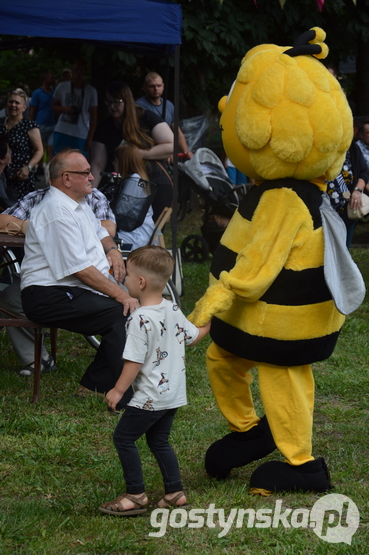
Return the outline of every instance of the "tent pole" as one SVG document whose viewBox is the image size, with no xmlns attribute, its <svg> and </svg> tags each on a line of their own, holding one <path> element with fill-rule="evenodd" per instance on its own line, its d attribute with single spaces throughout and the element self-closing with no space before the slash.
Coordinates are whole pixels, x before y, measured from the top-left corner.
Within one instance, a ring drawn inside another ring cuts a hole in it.
<svg viewBox="0 0 369 555">
<path fill-rule="evenodd" d="M 169 75 L 170 65 L 169 60 L 171 51 L 171 47 L 167 44 L 166 51 L 166 60 L 165 65 L 164 78 L 163 80 L 165 85 L 164 90 L 162 106 L 162 112 L 161 116 L 165 122 L 166 109 L 168 93 Z"/>
<path fill-rule="evenodd" d="M 172 174 L 173 182 L 173 209 L 171 221 L 172 239 L 172 252 L 176 265 L 177 263 L 177 224 L 178 202 L 178 138 L 179 116 L 179 93 L 180 59 L 180 46 L 178 43 L 175 47 L 174 74 L 174 144 L 173 167 L 173 176 Z M 176 271 L 174 271 L 173 280 L 176 286 L 175 280 Z"/>
</svg>

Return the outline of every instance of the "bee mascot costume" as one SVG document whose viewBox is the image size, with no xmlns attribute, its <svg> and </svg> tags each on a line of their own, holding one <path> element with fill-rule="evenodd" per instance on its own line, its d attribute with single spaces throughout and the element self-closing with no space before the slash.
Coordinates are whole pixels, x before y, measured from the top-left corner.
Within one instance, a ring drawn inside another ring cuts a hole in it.
<svg viewBox="0 0 369 555">
<path fill-rule="evenodd" d="M 352 142 L 353 124 L 350 108 L 338 82 L 317 58 L 325 58 L 328 53 L 323 29 L 313 28 L 298 38 L 293 47 L 281 47 L 269 44 L 260 45 L 250 50 L 243 59 L 237 78 L 228 96 L 220 101 L 222 139 L 226 153 L 236 167 L 256 181 L 240 204 L 219 244 L 212 263 L 209 287 L 189 318 L 200 327 L 212 318 L 211 336 L 213 341 L 207 352 L 209 380 L 219 408 L 228 422 L 231 432 L 211 445 L 206 454 L 205 465 L 208 474 L 219 479 L 226 478 L 232 469 L 259 459 L 278 449 L 286 460 L 265 462 L 255 470 L 250 479 L 251 492 L 266 495 L 278 491 L 325 491 L 331 488 L 329 473 L 324 459 L 312 457 L 312 433 L 314 398 L 314 382 L 311 364 L 328 358 L 333 351 L 345 317 L 361 303 L 365 294 L 362 278 L 345 247 L 345 225 L 327 202 L 325 181 L 335 178 L 341 170 L 346 152 Z M 260 394 L 266 416 L 260 419 L 256 414 L 250 389 L 252 378 L 250 370 L 257 365 Z"/>
</svg>

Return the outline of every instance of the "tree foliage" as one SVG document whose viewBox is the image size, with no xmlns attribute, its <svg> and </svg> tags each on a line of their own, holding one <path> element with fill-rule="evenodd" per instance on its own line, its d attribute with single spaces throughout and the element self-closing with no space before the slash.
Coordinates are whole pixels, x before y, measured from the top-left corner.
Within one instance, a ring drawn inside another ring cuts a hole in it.
<svg viewBox="0 0 369 555">
<path fill-rule="evenodd" d="M 219 98 L 226 94 L 234 80 L 243 56 L 252 47 L 261 43 L 272 43 L 290 46 L 299 34 L 314 26 L 321 26 L 327 33 L 327 43 L 330 49 L 329 62 L 336 65 L 351 56 L 357 57 L 356 90 L 352 79 L 353 97 L 359 114 L 369 114 L 369 0 L 357 0 L 357 5 L 351 0 L 326 0 L 322 12 L 318 11 L 317 0 L 286 0 L 282 10 L 279 0 L 256 0 L 237 0 L 182 0 L 183 22 L 183 37 L 181 49 L 181 117 L 188 117 L 209 109 L 215 112 Z M 92 81 L 102 95 L 108 80 L 124 79 L 131 85 L 135 95 L 139 97 L 143 78 L 147 71 L 154 70 L 163 74 L 165 70 L 165 59 L 137 55 L 133 53 L 114 50 L 105 46 L 90 45 L 85 43 L 68 42 L 57 47 L 34 47 L 31 52 L 22 51 L 0 52 L 0 89 L 14 86 L 20 81 L 28 82 L 31 87 L 37 86 L 41 73 L 50 67 L 56 72 L 79 55 L 92 60 Z M 166 79 L 171 97 L 171 75 Z"/>
<path fill-rule="evenodd" d="M 319 11 L 316 0 L 287 0 L 282 10 L 278 0 L 257 0 L 257 5 L 251 0 L 226 0 L 220 5 L 218 0 L 196 0 L 196 2 L 182 2 L 184 23 L 183 28 L 182 63 L 182 74 L 185 78 L 184 97 L 189 102 L 196 96 L 201 103 L 216 106 L 217 100 L 226 93 L 234 80 L 242 57 L 253 46 L 263 43 L 273 43 L 281 45 L 290 45 L 301 33 L 314 26 L 321 26 L 327 33 L 327 43 L 330 48 L 329 62 L 335 65 L 351 56 L 356 56 L 369 40 L 369 0 L 358 0 L 356 7 L 352 0 L 326 0 L 323 11 Z M 369 86 L 366 94 L 369 102 Z"/>
<path fill-rule="evenodd" d="M 73 57 L 64 44 L 59 47 L 35 47 L 1 51 L 0 54 L 0 88 L 1 92 L 7 92 L 10 88 L 14 88 L 21 84 L 27 84 L 31 90 L 39 86 L 42 74 L 46 71 L 51 70 L 58 76 L 65 65 L 69 65 L 70 61 Z M 9 40 L 9 36 L 3 36 L 4 40 Z"/>
</svg>

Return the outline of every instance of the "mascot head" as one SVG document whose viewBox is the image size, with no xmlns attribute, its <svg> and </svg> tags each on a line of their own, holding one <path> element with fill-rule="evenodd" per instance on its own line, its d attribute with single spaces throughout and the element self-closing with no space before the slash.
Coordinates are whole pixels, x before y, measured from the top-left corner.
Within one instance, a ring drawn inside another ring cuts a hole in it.
<svg viewBox="0 0 369 555">
<path fill-rule="evenodd" d="M 293 47 L 281 47 L 269 44 L 260 45 L 250 50 L 243 59 L 236 79 L 227 98 L 223 97 L 219 103 L 219 108 L 222 113 L 220 121 L 224 146 L 227 156 L 238 169 L 254 179 L 274 179 L 290 177 L 302 180 L 321 178 L 330 180 L 337 176 L 343 165 L 345 154 L 351 143 L 353 134 L 352 114 L 344 94 L 338 82 L 317 58 L 325 58 L 329 50 L 324 43 L 325 33 L 321 28 L 313 28 L 298 38 Z"/>
</svg>

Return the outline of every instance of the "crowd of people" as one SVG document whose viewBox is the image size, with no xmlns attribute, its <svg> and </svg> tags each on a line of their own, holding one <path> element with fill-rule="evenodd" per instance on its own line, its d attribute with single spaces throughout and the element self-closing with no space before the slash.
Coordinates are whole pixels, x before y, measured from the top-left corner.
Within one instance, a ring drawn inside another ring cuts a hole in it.
<svg viewBox="0 0 369 555">
<path fill-rule="evenodd" d="M 173 120 L 168 124 L 156 111 L 156 102 L 162 102 L 161 96 L 147 97 L 148 107 L 144 109 L 136 104 L 129 85 L 117 81 L 107 87 L 105 101 L 109 117 L 97 125 L 98 98 L 96 89 L 84 81 L 88 64 L 83 60 L 77 58 L 70 70 L 65 68 L 55 87 L 55 74 L 47 70 L 42 76 L 40 86 L 29 96 L 19 87 L 8 93 L 4 116 L 0 118 L 0 182 L 1 230 L 10 223 L 20 230 L 25 231 L 34 208 L 49 199 L 55 188 L 55 176 L 52 172 L 55 156 L 67 149 L 77 150 L 84 158 L 88 172 L 81 177 L 77 169 L 74 177 L 94 186 L 86 195 L 86 202 L 111 237 L 119 237 L 127 251 L 148 244 L 155 227 L 154 223 L 164 208 L 171 205 L 173 192 L 166 161 L 173 155 Z M 125 198 L 131 197 L 136 204 L 148 196 L 152 187 L 156 192 L 139 227 L 127 228 L 116 226 L 116 219 L 107 199 L 97 188 L 100 182 L 102 172 L 116 172 L 124 181 Z M 34 370 L 33 331 L 21 328 L 9 328 L 8 333 L 21 366 L 20 375 L 31 376 Z M 0 307 L 23 315 L 20 293 L 20 281 L 15 277 L 14 282 L 0 291 Z M 44 348 L 41 371 L 49 371 L 55 369 L 55 362 Z M 46 188 L 37 188 L 36 176 L 44 171 Z M 158 74 L 151 74 L 155 82 L 161 80 L 160 92 L 164 89 L 163 81 Z M 106 386 L 98 387 L 93 382 L 89 389 L 105 392 Z M 182 146 L 190 157 L 185 139 L 182 133 Z M 71 167 L 65 177 L 73 177 Z M 86 383 L 82 381 L 79 388 L 85 388 Z M 146 79 L 143 90 L 150 81 Z M 167 107 L 173 105 L 168 100 Z M 45 162 L 50 164 L 44 169 Z"/>
<path fill-rule="evenodd" d="M 97 90 L 85 81 L 87 62 L 77 58 L 70 70 L 65 69 L 55 87 L 55 74 L 47 70 L 42 76 L 40 85 L 29 98 L 23 89 L 17 88 L 8 94 L 5 107 L 0 118 L 0 134 L 5 134 L 12 152 L 12 161 L 4 170 L 7 186 L 7 196 L 14 201 L 22 198 L 36 187 L 37 171 L 41 173 L 45 162 L 49 162 L 54 155 L 66 148 L 75 148 L 81 151 L 91 164 L 96 188 L 99 184 L 101 171 L 112 172 L 116 148 L 125 143 L 133 144 L 140 149 L 140 154 L 145 163 L 148 179 L 160 185 L 153 207 L 154 221 L 164 207 L 170 205 L 172 196 L 172 186 L 166 163 L 173 154 L 173 130 L 174 108 L 171 102 L 163 99 L 164 84 L 160 75 L 152 72 L 147 75 L 143 85 L 144 96 L 135 101 L 130 87 L 125 82 L 114 82 L 107 87 L 105 101 L 109 117 L 98 124 L 98 99 Z M 189 159 L 192 155 L 188 148 L 184 134 L 179 129 L 179 150 Z"/>
</svg>

